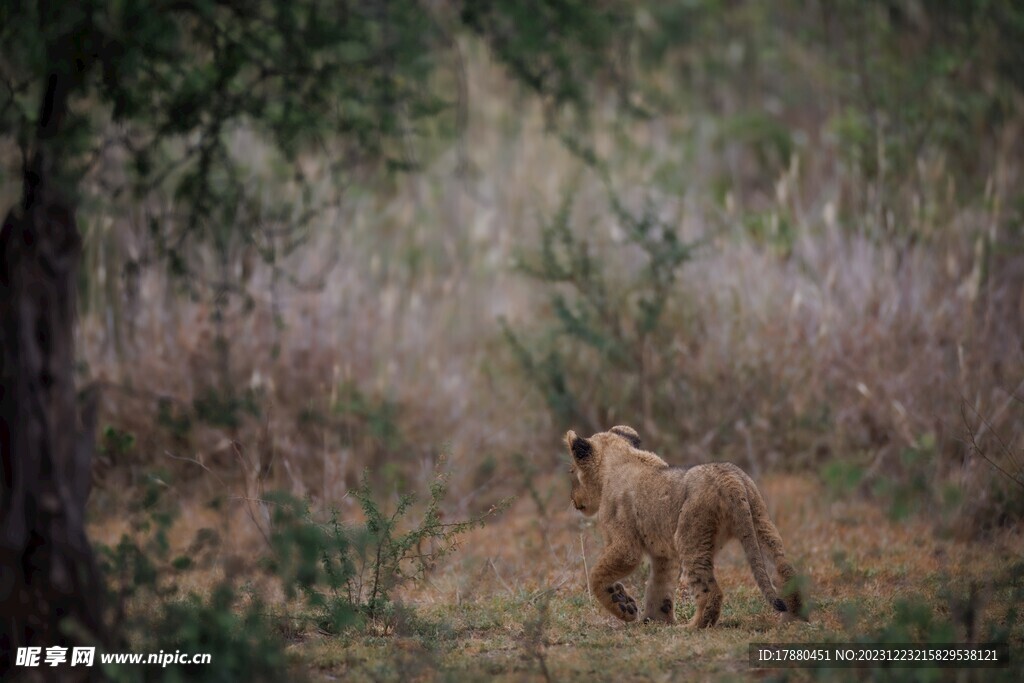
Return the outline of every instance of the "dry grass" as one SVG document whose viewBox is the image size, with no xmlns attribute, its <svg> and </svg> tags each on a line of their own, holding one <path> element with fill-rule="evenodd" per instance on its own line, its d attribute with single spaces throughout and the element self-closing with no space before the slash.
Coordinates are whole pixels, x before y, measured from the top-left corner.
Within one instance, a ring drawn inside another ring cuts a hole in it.
<svg viewBox="0 0 1024 683">
<path fill-rule="evenodd" d="M 861 500 L 835 500 L 822 495 L 819 481 L 803 476 L 771 476 L 763 482 L 764 493 L 796 566 L 808 576 L 814 607 L 810 623 L 783 624 L 764 606 L 738 545 L 727 546 L 719 560 L 716 574 L 727 595 L 719 627 L 697 633 L 683 627 L 625 626 L 602 612 L 586 593 L 583 549 L 591 567 L 602 545 L 592 524 L 567 508 L 567 482 L 547 479 L 541 487 L 551 496 L 548 514 L 541 514 L 532 500 L 522 499 L 502 517 L 466 537 L 461 551 L 431 574 L 423 584 L 406 588 L 399 599 L 406 610 L 386 636 L 371 628 L 366 632 L 329 636 L 299 625 L 288 650 L 297 674 L 315 680 L 545 680 L 574 680 L 584 676 L 598 680 L 678 680 L 762 677 L 746 665 L 748 642 L 848 640 L 876 632 L 893 619 L 895 605 L 902 599 L 914 599 L 957 626 L 959 639 L 969 627 L 984 642 L 986 625 L 1003 623 L 1009 605 L 1001 582 L 1024 553 L 1024 533 L 1006 530 L 986 538 L 960 539 L 935 533 L 933 522 L 921 518 L 895 523 L 877 505 Z M 182 587 L 202 592 L 225 572 L 248 564 L 264 550 L 248 519 L 235 514 L 208 569 L 184 574 Z M 171 532 L 172 545 L 186 548 L 197 525 L 223 525 L 224 517 L 189 507 Z M 957 606 L 975 587 L 980 589 L 979 608 L 972 618 L 962 617 Z M 120 530 L 116 521 L 94 525 L 93 538 L 113 540 Z M 634 594 L 642 592 L 643 568 L 627 582 Z M 676 606 L 680 620 L 690 617 L 693 605 L 685 598 Z M 1024 642 L 1019 621 L 1011 640 L 1016 648 Z"/>
</svg>

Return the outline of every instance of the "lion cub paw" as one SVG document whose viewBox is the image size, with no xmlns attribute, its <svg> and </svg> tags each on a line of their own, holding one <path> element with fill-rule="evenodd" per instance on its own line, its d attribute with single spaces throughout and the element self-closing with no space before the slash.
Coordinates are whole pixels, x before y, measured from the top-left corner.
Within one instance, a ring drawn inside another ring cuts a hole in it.
<svg viewBox="0 0 1024 683">
<path fill-rule="evenodd" d="M 630 596 L 626 591 L 622 583 L 615 583 L 614 585 L 607 588 L 613 607 L 613 613 L 616 605 L 618 611 L 617 616 L 625 622 L 632 622 L 636 620 L 638 615 L 638 611 L 635 599 Z"/>
<path fill-rule="evenodd" d="M 658 622 L 668 624 L 674 624 L 675 622 L 673 601 L 669 598 L 665 598 L 661 603 L 656 611 L 647 611 L 643 616 L 643 623 L 649 623 Z"/>
</svg>

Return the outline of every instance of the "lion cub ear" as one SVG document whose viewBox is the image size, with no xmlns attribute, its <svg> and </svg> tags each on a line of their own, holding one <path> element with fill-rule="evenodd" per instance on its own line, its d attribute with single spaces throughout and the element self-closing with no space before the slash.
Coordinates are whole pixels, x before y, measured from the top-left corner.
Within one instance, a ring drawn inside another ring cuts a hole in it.
<svg viewBox="0 0 1024 683">
<path fill-rule="evenodd" d="M 566 432 L 565 441 L 566 444 L 577 461 L 585 461 L 593 455 L 593 445 L 585 438 L 577 436 L 573 430 Z"/>
<path fill-rule="evenodd" d="M 623 425 L 619 425 L 611 428 L 609 431 L 623 438 L 635 448 L 640 448 L 641 444 L 641 440 L 637 432 L 631 427 Z"/>
</svg>

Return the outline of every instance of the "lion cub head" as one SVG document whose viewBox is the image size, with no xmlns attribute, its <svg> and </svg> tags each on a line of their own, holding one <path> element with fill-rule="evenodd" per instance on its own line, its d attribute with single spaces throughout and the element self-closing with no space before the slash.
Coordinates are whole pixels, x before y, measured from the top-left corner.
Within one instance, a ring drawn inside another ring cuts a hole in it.
<svg viewBox="0 0 1024 683">
<path fill-rule="evenodd" d="M 602 469 L 612 451 L 619 449 L 639 448 L 641 442 L 638 434 L 633 428 L 626 426 L 616 426 L 606 432 L 602 432 L 587 438 L 581 437 L 571 430 L 565 434 L 565 443 L 571 454 L 570 474 L 572 478 L 571 500 L 575 508 L 585 515 L 592 516 L 597 513 L 600 505 L 602 486 Z"/>
</svg>

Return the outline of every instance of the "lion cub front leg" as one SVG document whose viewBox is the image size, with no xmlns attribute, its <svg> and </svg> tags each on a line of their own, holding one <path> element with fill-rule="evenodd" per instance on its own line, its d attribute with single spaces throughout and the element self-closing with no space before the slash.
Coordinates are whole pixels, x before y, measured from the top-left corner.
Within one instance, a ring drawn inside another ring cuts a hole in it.
<svg viewBox="0 0 1024 683">
<path fill-rule="evenodd" d="M 639 564 L 640 556 L 639 551 L 624 545 L 609 544 L 603 552 L 591 575 L 591 592 L 605 609 L 618 618 L 626 622 L 632 622 L 637 619 L 638 611 L 635 599 L 627 593 L 624 586 L 618 581 L 633 572 Z"/>
</svg>

